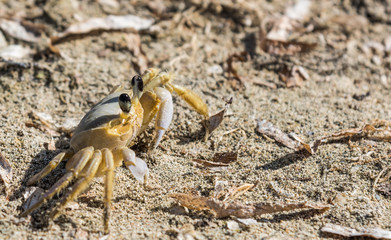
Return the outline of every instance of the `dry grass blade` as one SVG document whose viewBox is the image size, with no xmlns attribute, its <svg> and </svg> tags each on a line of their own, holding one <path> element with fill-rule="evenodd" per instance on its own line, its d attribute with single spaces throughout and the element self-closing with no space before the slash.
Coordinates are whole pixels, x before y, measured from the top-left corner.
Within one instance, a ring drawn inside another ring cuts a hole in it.
<svg viewBox="0 0 391 240">
<path fill-rule="evenodd" d="M 74 24 L 68 27 L 64 32 L 60 33 L 56 36 L 51 38 L 52 45 L 64 40 L 69 37 L 74 36 L 88 34 L 95 31 L 104 31 L 123 30 L 130 29 L 136 31 L 148 29 L 152 25 L 154 21 L 153 19 L 142 18 L 134 15 L 128 15 L 118 16 L 110 15 L 104 18 L 91 18 L 86 21 Z"/>
<path fill-rule="evenodd" d="M 232 104 L 232 98 L 230 98 L 230 100 L 226 102 L 224 109 L 219 112 L 216 114 L 211 116 L 207 119 L 202 121 L 203 124 L 206 130 L 206 133 L 204 139 L 206 142 L 212 132 L 220 125 L 224 118 L 224 116 L 230 104 Z"/>
<path fill-rule="evenodd" d="M 19 22 L 2 18 L 1 20 L 0 18 L 0 29 L 5 33 L 14 38 L 28 42 L 37 42 L 41 41 L 41 38 L 36 36 L 35 34 L 29 31 Z"/>
<path fill-rule="evenodd" d="M 265 120 L 258 120 L 257 123 L 257 127 L 256 129 L 258 133 L 265 135 L 270 138 L 271 138 L 289 148 L 293 149 L 297 151 L 304 149 L 309 153 L 312 154 L 314 152 L 309 145 L 300 140 L 300 141 L 296 140 L 299 138 L 295 135 L 294 135 L 296 139 L 292 139 L 289 135 L 283 132 L 278 128 L 276 127 L 271 123 Z"/>
<path fill-rule="evenodd" d="M 379 239 L 391 239 L 391 231 L 386 230 L 378 228 L 368 229 L 357 230 L 352 228 L 342 226 L 333 224 L 327 224 L 320 230 L 323 232 L 339 235 L 345 237 L 369 237 Z"/>
<path fill-rule="evenodd" d="M 243 204 L 239 202 L 227 202 L 218 200 L 213 198 L 201 197 L 192 196 L 187 194 L 178 193 L 169 195 L 171 197 L 177 200 L 181 205 L 190 209 L 196 210 L 200 211 L 207 210 L 211 212 L 218 218 L 223 218 L 233 216 L 240 218 L 249 218 L 264 214 L 274 213 L 299 209 L 313 209 L 323 211 L 327 210 L 330 207 L 323 205 L 313 205 L 305 203 L 299 203 L 277 204 Z"/>
<path fill-rule="evenodd" d="M 8 160 L 0 153 L 0 177 L 4 183 L 7 194 L 8 196 L 8 190 L 10 186 L 11 181 L 13 176 L 13 173 L 12 168 Z"/>
</svg>

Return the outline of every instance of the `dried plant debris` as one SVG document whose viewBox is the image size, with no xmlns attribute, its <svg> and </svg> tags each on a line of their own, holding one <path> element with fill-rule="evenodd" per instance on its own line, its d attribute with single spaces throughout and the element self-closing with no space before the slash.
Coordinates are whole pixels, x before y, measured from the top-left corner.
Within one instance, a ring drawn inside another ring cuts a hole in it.
<svg viewBox="0 0 391 240">
<path fill-rule="evenodd" d="M 223 110 L 212 116 L 211 116 L 207 119 L 202 121 L 203 124 L 206 130 L 206 131 L 204 139 L 206 142 L 212 132 L 221 124 L 224 118 L 224 116 L 228 108 L 232 103 L 233 98 L 231 96 L 230 100 L 227 101 Z"/>
<path fill-rule="evenodd" d="M 287 8 L 284 15 L 273 18 L 266 18 L 262 21 L 259 33 L 260 48 L 265 52 L 276 55 L 295 55 L 293 54 L 308 52 L 316 47 L 316 43 L 308 43 L 289 40 L 292 33 L 296 33 L 300 34 L 311 30 L 311 27 L 304 28 L 302 22 L 308 18 L 310 11 L 311 1 L 307 0 L 299 0 L 296 4 Z"/>
<path fill-rule="evenodd" d="M 282 81 L 286 83 L 286 87 L 290 88 L 291 87 L 301 87 L 303 83 L 303 81 L 309 79 L 309 75 L 308 74 L 304 68 L 300 66 L 294 66 L 290 68 L 290 67 L 285 66 L 282 71 L 279 72 L 279 75 Z"/>
<path fill-rule="evenodd" d="M 378 228 L 364 228 L 360 230 L 359 230 L 334 224 L 326 224 L 325 226 L 321 228 L 321 231 L 324 232 L 339 235 L 345 237 L 369 237 L 377 239 L 391 239 L 391 231 L 386 230 Z"/>
<path fill-rule="evenodd" d="M 18 21 L 9 20 L 9 19 L 0 18 L 0 29 L 5 33 L 10 36 L 23 41 L 36 43 L 42 41 L 41 37 L 36 35 L 34 32 L 27 30 L 32 29 L 30 25 L 29 28 L 27 28 L 24 26 Z"/>
<path fill-rule="evenodd" d="M 387 142 L 391 141 L 391 122 L 386 120 L 376 120 L 369 124 L 365 124 L 362 128 L 353 128 L 335 132 L 330 135 L 328 135 L 319 139 L 322 143 L 327 142 L 331 140 L 340 140 L 348 138 L 350 139 L 355 138 L 364 138 L 370 140 L 383 141 Z"/>
<path fill-rule="evenodd" d="M 89 34 L 96 31 L 102 31 L 125 30 L 129 29 L 136 31 L 143 30 L 147 29 L 153 24 L 154 20 L 150 18 L 143 18 L 133 15 L 126 15 L 118 16 L 110 15 L 103 18 L 92 18 L 80 23 L 76 23 L 70 26 L 63 32 L 51 38 L 51 43 L 54 44 L 61 42 L 69 37 Z"/>
<path fill-rule="evenodd" d="M 229 165 L 229 163 L 234 162 L 237 160 L 237 153 L 235 152 L 224 152 L 220 153 L 215 153 L 212 159 L 210 160 L 197 159 L 193 159 L 193 161 L 198 163 L 205 167 L 225 167 Z"/>
<path fill-rule="evenodd" d="M 193 210 L 202 211 L 209 211 L 213 213 L 217 218 L 223 218 L 233 216 L 240 218 L 251 218 L 260 215 L 300 209 L 313 209 L 323 211 L 327 210 L 329 207 L 325 205 L 314 205 L 303 202 L 299 203 L 292 203 L 270 204 L 266 203 L 256 204 L 244 204 L 237 201 L 222 201 L 209 197 L 201 197 L 189 195 L 189 194 L 178 193 L 169 195 L 171 197 L 175 199 L 183 206 Z"/>
<path fill-rule="evenodd" d="M 45 113 L 37 112 L 30 112 L 28 115 L 31 120 L 29 120 L 24 124 L 28 127 L 33 127 L 42 131 L 48 133 L 52 136 L 59 136 L 59 133 L 55 126 L 54 127 L 52 123 L 52 118 L 49 114 Z"/>
<path fill-rule="evenodd" d="M 234 62 L 237 61 L 243 62 L 247 61 L 250 57 L 249 53 L 247 51 L 243 51 L 243 52 L 233 54 L 228 57 L 227 62 L 227 67 L 228 65 L 227 71 L 229 75 L 228 77 L 230 80 L 231 76 L 231 75 L 239 82 L 241 87 L 243 87 L 245 86 L 243 81 L 242 78 L 243 77 L 240 77 L 233 65 Z M 239 86 L 236 86 L 236 82 L 234 82 L 233 81 L 232 86 L 235 89 L 239 89 Z"/>
<path fill-rule="evenodd" d="M 287 147 L 297 151 L 304 149 L 310 154 L 314 154 L 318 145 L 318 144 L 311 146 L 307 144 L 302 141 L 294 134 L 293 133 L 289 134 L 284 133 L 283 131 L 276 127 L 271 123 L 265 120 L 257 120 L 257 126 L 256 131 L 261 134 L 266 136 L 282 144 Z"/>
<path fill-rule="evenodd" d="M 12 167 L 11 166 L 8 160 L 8 159 L 5 158 L 1 152 L 0 153 L 0 177 L 3 182 L 4 182 L 5 188 L 7 194 L 8 196 L 8 190 L 9 190 L 13 175 Z"/>
</svg>

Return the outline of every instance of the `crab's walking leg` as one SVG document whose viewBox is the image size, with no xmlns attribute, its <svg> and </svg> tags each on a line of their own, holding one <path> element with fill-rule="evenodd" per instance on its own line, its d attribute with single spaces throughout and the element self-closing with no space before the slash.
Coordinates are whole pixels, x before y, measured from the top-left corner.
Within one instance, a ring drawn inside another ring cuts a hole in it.
<svg viewBox="0 0 391 240">
<path fill-rule="evenodd" d="M 28 209 L 24 211 L 21 215 L 23 218 L 29 214 L 49 199 L 51 198 L 69 184 L 70 181 L 78 176 L 80 172 L 85 166 L 92 155 L 93 151 L 93 147 L 88 147 L 81 150 L 70 159 L 68 163 L 71 162 L 72 164 L 72 168 L 67 168 L 68 172 L 61 178 L 48 190 L 44 194 L 39 201 L 38 201 Z"/>
<path fill-rule="evenodd" d="M 205 103 L 201 98 L 201 97 L 189 89 L 173 84 L 169 83 L 167 85 L 173 89 L 176 93 L 190 105 L 195 111 L 204 116 L 207 117 L 209 116 L 208 109 L 207 105 Z"/>
<path fill-rule="evenodd" d="M 85 167 L 81 173 L 82 178 L 79 179 L 72 187 L 72 191 L 65 196 L 59 207 L 56 208 L 53 212 L 51 217 L 54 219 L 56 218 L 64 206 L 68 203 L 75 199 L 79 194 L 87 188 L 89 183 L 93 180 L 97 171 L 102 160 L 102 154 L 100 150 L 95 150 L 93 154 L 91 159 Z"/>
<path fill-rule="evenodd" d="M 167 90 L 163 88 L 157 87 L 155 91 L 157 98 L 161 101 L 157 115 L 155 123 L 155 135 L 151 145 L 150 150 L 151 151 L 157 147 L 160 142 L 172 119 L 173 113 L 173 106 L 171 93 Z"/>
<path fill-rule="evenodd" d="M 73 151 L 71 150 L 66 151 L 68 152 L 62 152 L 55 156 L 40 172 L 36 174 L 28 180 L 27 185 L 31 185 L 35 183 L 43 178 L 56 168 L 61 161 L 70 157 L 73 155 Z"/>
<path fill-rule="evenodd" d="M 109 234 L 109 226 L 111 211 L 111 204 L 113 189 L 114 170 L 115 168 L 114 163 L 113 156 L 112 152 L 108 149 L 102 149 L 103 159 L 101 164 L 105 164 L 105 198 L 104 203 L 105 201 L 104 218 L 104 230 L 105 234 Z"/>
<path fill-rule="evenodd" d="M 145 185 L 147 185 L 149 174 L 149 170 L 146 163 L 141 159 L 135 156 L 135 154 L 133 150 L 127 148 L 123 148 L 122 150 L 123 158 L 125 166 L 129 169 L 134 177 L 140 182 Z"/>
</svg>

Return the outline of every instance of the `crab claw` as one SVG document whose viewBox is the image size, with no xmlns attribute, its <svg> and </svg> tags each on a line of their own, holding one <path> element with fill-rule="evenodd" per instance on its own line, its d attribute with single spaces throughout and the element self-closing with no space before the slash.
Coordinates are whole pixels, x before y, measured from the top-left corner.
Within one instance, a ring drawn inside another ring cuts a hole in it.
<svg viewBox="0 0 391 240">
<path fill-rule="evenodd" d="M 122 150 L 124 162 L 126 166 L 131 172 L 134 177 L 142 184 L 146 185 L 149 177 L 149 170 L 147 165 L 146 162 L 139 158 L 135 156 L 135 153 L 131 149 L 125 148 Z"/>
</svg>

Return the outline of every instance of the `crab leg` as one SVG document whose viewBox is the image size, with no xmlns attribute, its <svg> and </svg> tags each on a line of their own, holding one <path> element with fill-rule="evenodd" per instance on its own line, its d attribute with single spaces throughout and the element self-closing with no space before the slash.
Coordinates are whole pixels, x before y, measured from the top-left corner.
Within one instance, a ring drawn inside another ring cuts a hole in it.
<svg viewBox="0 0 391 240">
<path fill-rule="evenodd" d="M 56 168 L 61 161 L 70 157 L 73 155 L 73 151 L 71 150 L 66 151 L 68 152 L 62 152 L 55 156 L 40 172 L 36 174 L 28 180 L 27 185 L 31 185 L 35 183 L 43 178 Z"/>
<path fill-rule="evenodd" d="M 44 194 L 39 201 L 38 201 L 28 209 L 24 211 L 21 215 L 23 217 L 27 216 L 29 214 L 49 199 L 59 192 L 65 187 L 66 187 L 73 178 L 76 178 L 85 166 L 90 158 L 91 158 L 93 151 L 93 147 L 88 147 L 81 150 L 72 157 L 69 161 L 71 161 L 75 162 L 74 167 L 75 168 L 69 169 L 68 168 L 68 172 L 61 178 L 48 190 Z"/>
<path fill-rule="evenodd" d="M 91 159 L 88 163 L 83 170 L 81 174 L 83 177 L 78 180 L 72 187 L 72 191 L 65 196 L 62 201 L 62 202 L 59 207 L 56 208 L 52 214 L 51 218 L 55 219 L 65 205 L 75 199 L 79 194 L 87 188 L 89 183 L 93 180 L 97 171 L 102 160 L 102 154 L 100 150 L 96 150 L 93 154 Z"/>
<path fill-rule="evenodd" d="M 158 145 L 160 142 L 172 119 L 173 113 L 173 106 L 171 93 L 167 90 L 163 88 L 158 87 L 154 89 L 158 99 L 161 101 L 157 115 L 155 123 L 155 135 L 150 148 L 150 151 L 154 150 Z"/>
<path fill-rule="evenodd" d="M 149 170 L 146 163 L 141 159 L 135 156 L 135 155 L 134 151 L 128 148 L 123 148 L 122 150 L 123 158 L 125 166 L 129 169 L 134 177 L 141 183 L 145 185 L 146 185 L 148 180 L 149 174 Z"/>
<path fill-rule="evenodd" d="M 108 234 L 109 230 L 109 224 L 111 212 L 111 204 L 113 189 L 114 170 L 115 168 L 114 163 L 113 156 L 112 152 L 108 149 L 103 149 L 102 151 L 103 157 L 102 164 L 105 164 L 105 198 L 104 203 L 105 201 L 104 218 L 104 230 L 105 234 Z"/>
<path fill-rule="evenodd" d="M 201 97 L 189 89 L 173 84 L 168 83 L 167 85 L 170 87 L 183 99 L 198 113 L 207 117 L 209 116 L 208 109 L 207 105 L 204 102 L 201 98 Z"/>
</svg>

